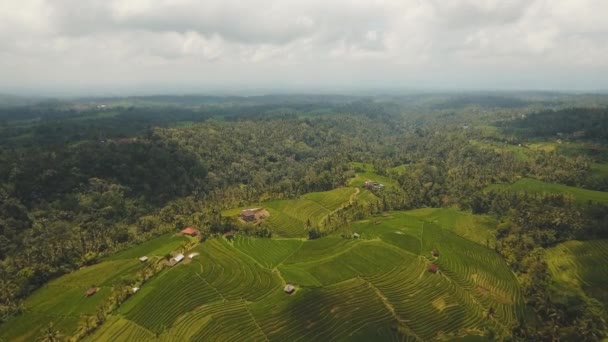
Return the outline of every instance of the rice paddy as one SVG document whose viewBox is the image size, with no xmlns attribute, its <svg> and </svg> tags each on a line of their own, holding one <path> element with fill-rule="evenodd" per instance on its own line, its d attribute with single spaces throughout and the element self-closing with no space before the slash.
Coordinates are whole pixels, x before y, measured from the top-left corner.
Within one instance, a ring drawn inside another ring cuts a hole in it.
<svg viewBox="0 0 608 342">
<path fill-rule="evenodd" d="M 472 224 L 480 232 L 486 219 L 447 209 L 425 209 L 406 212 L 393 212 L 353 223 L 350 229 L 361 234 L 358 239 L 330 236 L 310 241 L 299 238 L 262 239 L 238 235 L 231 242 L 217 237 L 197 245 L 190 251 L 200 254 L 163 271 L 128 299 L 88 340 L 171 341 L 199 340 L 230 341 L 342 340 L 381 341 L 423 341 L 482 336 L 487 325 L 506 333 L 521 315 L 522 299 L 516 279 L 499 255 L 480 242 L 464 238 L 470 232 L 457 226 Z M 61 278 L 50 284 L 65 286 L 94 282 L 102 285 L 101 299 L 105 287 L 119 280 L 140 264 L 133 257 L 145 252 L 152 255 L 162 247 L 151 243 L 92 267 Z M 47 312 L 61 312 L 69 318 L 68 307 L 83 313 L 95 309 L 95 297 L 83 298 L 80 287 L 73 302 L 53 301 L 50 297 L 56 294 L 50 285 L 29 299 L 30 307 Z M 21 328 L 5 329 L 16 325 L 3 325 L 0 336 L 14 340 L 29 340 L 49 321 L 48 317 L 32 313 L 21 315 Z M 315 194 L 303 198 L 322 207 L 334 208 L 342 202 Z M 52 320 L 68 334 L 77 321 Z M 297 288 L 291 296 L 284 293 L 283 288 L 288 282 Z M 174 245 L 177 238 L 162 237 L 167 244 Z M 430 264 L 438 266 L 437 274 L 427 271 Z M 343 197 L 350 194 L 343 190 Z"/>
</svg>

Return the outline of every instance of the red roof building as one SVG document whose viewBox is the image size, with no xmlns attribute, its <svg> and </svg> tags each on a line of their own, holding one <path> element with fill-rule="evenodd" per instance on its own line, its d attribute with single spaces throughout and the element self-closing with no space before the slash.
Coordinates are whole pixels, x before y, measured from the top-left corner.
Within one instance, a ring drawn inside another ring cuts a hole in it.
<svg viewBox="0 0 608 342">
<path fill-rule="evenodd" d="M 199 233 L 197 229 L 193 227 L 188 227 L 180 232 L 180 235 L 184 235 L 195 236 Z"/>
</svg>

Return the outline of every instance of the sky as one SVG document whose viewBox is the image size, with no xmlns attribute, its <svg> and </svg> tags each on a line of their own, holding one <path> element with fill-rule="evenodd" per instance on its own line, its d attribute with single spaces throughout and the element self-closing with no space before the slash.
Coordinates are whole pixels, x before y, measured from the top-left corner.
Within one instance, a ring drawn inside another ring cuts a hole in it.
<svg viewBox="0 0 608 342">
<path fill-rule="evenodd" d="M 608 87 L 608 0 L 302 0 L 0 0 L 0 92 L 18 94 L 118 95 L 122 94 L 278 92 L 351 92 L 389 89 L 396 90 L 539 90 L 606 91 Z"/>
</svg>

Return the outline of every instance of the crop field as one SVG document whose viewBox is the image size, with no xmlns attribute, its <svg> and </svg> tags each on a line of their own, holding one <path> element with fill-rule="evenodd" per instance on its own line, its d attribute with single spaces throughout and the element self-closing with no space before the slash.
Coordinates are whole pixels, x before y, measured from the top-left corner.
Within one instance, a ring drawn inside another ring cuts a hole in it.
<svg viewBox="0 0 608 342">
<path fill-rule="evenodd" d="M 606 306 L 608 306 L 608 288 L 605 286 L 608 281 L 608 265 L 605 261 L 608 256 L 608 240 L 577 241 L 573 240 L 562 243 L 546 251 L 546 260 L 552 277 L 559 283 L 574 291 L 583 291 L 589 296 L 598 300 Z"/>
<path fill-rule="evenodd" d="M 492 185 L 487 189 L 499 189 L 506 190 L 525 191 L 533 193 L 558 193 L 567 194 L 573 196 L 577 201 L 582 203 L 590 201 L 604 203 L 608 203 L 608 192 L 595 191 L 576 187 L 572 187 L 564 185 L 551 183 L 546 183 L 535 179 L 527 178 L 523 178 L 512 184 L 496 184 Z"/>
<path fill-rule="evenodd" d="M 141 266 L 138 260 L 120 260 L 104 262 L 96 265 L 85 267 L 52 281 L 42 288 L 33 293 L 24 303 L 25 310 L 24 314 L 15 317 L 8 322 L 0 326 L 0 338 L 12 341 L 29 341 L 52 321 L 55 328 L 68 333 L 72 333 L 77 329 L 80 316 L 84 314 L 95 314 L 98 305 L 109 295 L 112 285 L 120 282 L 121 278 L 135 274 Z M 93 296 L 87 298 L 84 294 L 87 289 L 94 286 L 100 288 L 99 292 Z"/>
<path fill-rule="evenodd" d="M 397 181 L 391 178 L 379 175 L 374 172 L 374 168 L 371 164 L 356 162 L 352 162 L 351 164 L 356 171 L 356 176 L 349 181 L 349 186 L 360 187 L 364 186 L 365 182 L 369 180 L 381 183 L 387 186 L 397 186 Z M 362 169 L 364 171 L 358 171 Z"/>
<path fill-rule="evenodd" d="M 170 233 L 158 237 L 126 250 L 113 255 L 105 260 L 110 260 L 133 259 L 143 256 L 149 256 L 147 257 L 157 256 L 161 257 L 172 251 L 183 243 L 189 239 L 185 236 L 180 236 Z"/>
<path fill-rule="evenodd" d="M 328 340 L 421 341 L 483 335 L 483 326 L 492 325 L 496 331 L 506 333 L 522 314 L 522 298 L 516 279 L 499 255 L 482 244 L 462 237 L 454 227 L 460 222 L 467 222 L 482 227 L 486 219 L 447 209 L 423 209 L 409 212 L 394 212 L 354 223 L 352 228 L 361 234 L 361 239 L 348 239 L 332 236 L 310 241 L 298 239 L 266 239 L 237 236 L 232 243 L 220 238 L 207 241 L 192 250 L 201 254 L 188 262 L 175 266 L 145 285 L 139 293 L 125 303 L 116 316 L 93 335 L 98 339 L 129 335 L 130 340 L 156 340 L 163 341 L 208 340 L 230 341 L 239 340 Z M 291 296 L 282 292 L 285 283 L 293 283 L 297 289 Z M 438 266 L 438 273 L 432 273 L 426 269 L 431 262 Z M 439 251 L 439 256 L 432 256 L 433 249 Z"/>
<path fill-rule="evenodd" d="M 393 212 L 352 223 L 350 229 L 360 234 L 360 239 L 346 239 L 336 235 L 313 240 L 294 238 L 261 239 L 237 235 L 232 242 L 217 237 L 195 246 L 191 251 L 200 254 L 165 270 L 142 286 L 141 290 L 125 302 L 88 340 L 171 341 L 197 340 L 232 341 L 338 340 L 385 341 L 423 341 L 484 335 L 483 326 L 492 325 L 497 332 L 507 332 L 522 314 L 522 299 L 515 277 L 500 257 L 480 241 L 462 237 L 487 229 L 487 218 L 451 210 L 430 208 L 404 212 Z M 31 308 L 39 310 L 40 315 L 27 314 L 28 324 L 3 325 L 0 336 L 16 340 L 30 340 L 26 325 L 44 327 L 50 312 L 59 312 L 66 320 L 54 320 L 63 331 L 75 330 L 80 312 L 94 312 L 96 302 L 102 299 L 107 287 L 128 275 L 140 265 L 135 257 L 142 254 L 163 255 L 172 247 L 179 246 L 182 238 L 164 236 L 119 254 L 112 259 L 60 278 L 28 299 Z M 340 201 L 323 199 L 314 194 L 300 199 L 332 208 L 340 205 Z M 101 293 L 86 299 L 81 294 L 90 283 L 100 284 Z M 287 282 L 296 285 L 296 292 L 288 296 L 282 291 Z M 438 266 L 438 273 L 432 273 L 426 269 L 432 263 Z M 596 253 L 608 251 L 599 245 L 591 248 Z M 348 197 L 353 193 L 342 190 L 341 197 Z M 75 313 L 63 312 L 60 308 L 72 308 Z M 289 210 L 282 203 L 277 210 Z M 74 293 L 66 291 L 72 285 Z M 57 290 L 51 293 L 52 284 Z"/>
<path fill-rule="evenodd" d="M 303 237 L 307 236 L 306 224 L 309 219 L 313 225 L 319 224 L 327 215 L 343 206 L 356 197 L 356 189 L 351 187 L 345 187 L 329 191 L 323 192 L 309 193 L 297 199 L 287 200 L 277 200 L 249 206 L 247 207 L 262 207 L 269 211 L 270 216 L 262 224 L 271 229 L 274 235 L 288 238 Z M 238 216 L 241 210 L 246 208 L 244 207 L 223 211 L 221 215 L 228 216 Z"/>
</svg>

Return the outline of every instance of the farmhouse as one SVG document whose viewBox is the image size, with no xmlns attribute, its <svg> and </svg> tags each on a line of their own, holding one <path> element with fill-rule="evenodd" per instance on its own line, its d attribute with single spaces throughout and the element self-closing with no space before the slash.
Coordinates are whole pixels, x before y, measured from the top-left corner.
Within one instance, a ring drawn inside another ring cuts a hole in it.
<svg viewBox="0 0 608 342">
<path fill-rule="evenodd" d="M 89 288 L 85 293 L 85 296 L 88 297 L 92 296 L 97 293 L 99 289 L 96 287 L 91 287 L 93 288 Z"/>
<path fill-rule="evenodd" d="M 284 292 L 288 294 L 292 294 L 295 290 L 295 287 L 291 284 L 287 284 L 284 288 Z"/>
<path fill-rule="evenodd" d="M 372 180 L 368 180 L 364 183 L 364 187 L 369 190 L 380 190 L 384 188 L 384 185 L 378 182 L 370 181 Z"/>
<path fill-rule="evenodd" d="M 148 257 L 147 256 L 143 256 L 138 259 L 142 262 L 144 262 L 148 260 Z"/>
<path fill-rule="evenodd" d="M 198 235 L 199 234 L 198 230 L 194 227 L 188 227 L 180 232 L 180 235 L 188 235 L 193 237 Z"/>
<path fill-rule="evenodd" d="M 224 234 L 224 236 L 227 240 L 231 240 L 234 239 L 235 233 L 234 231 L 229 231 Z"/>
<path fill-rule="evenodd" d="M 253 208 L 249 209 L 246 209 L 241 211 L 240 217 L 243 221 L 248 222 L 259 222 L 264 219 L 265 219 L 268 213 L 267 211 L 262 208 Z"/>
<path fill-rule="evenodd" d="M 184 255 L 180 253 L 180 254 L 177 255 L 170 259 L 169 266 L 173 266 L 175 265 L 184 259 Z"/>
</svg>

